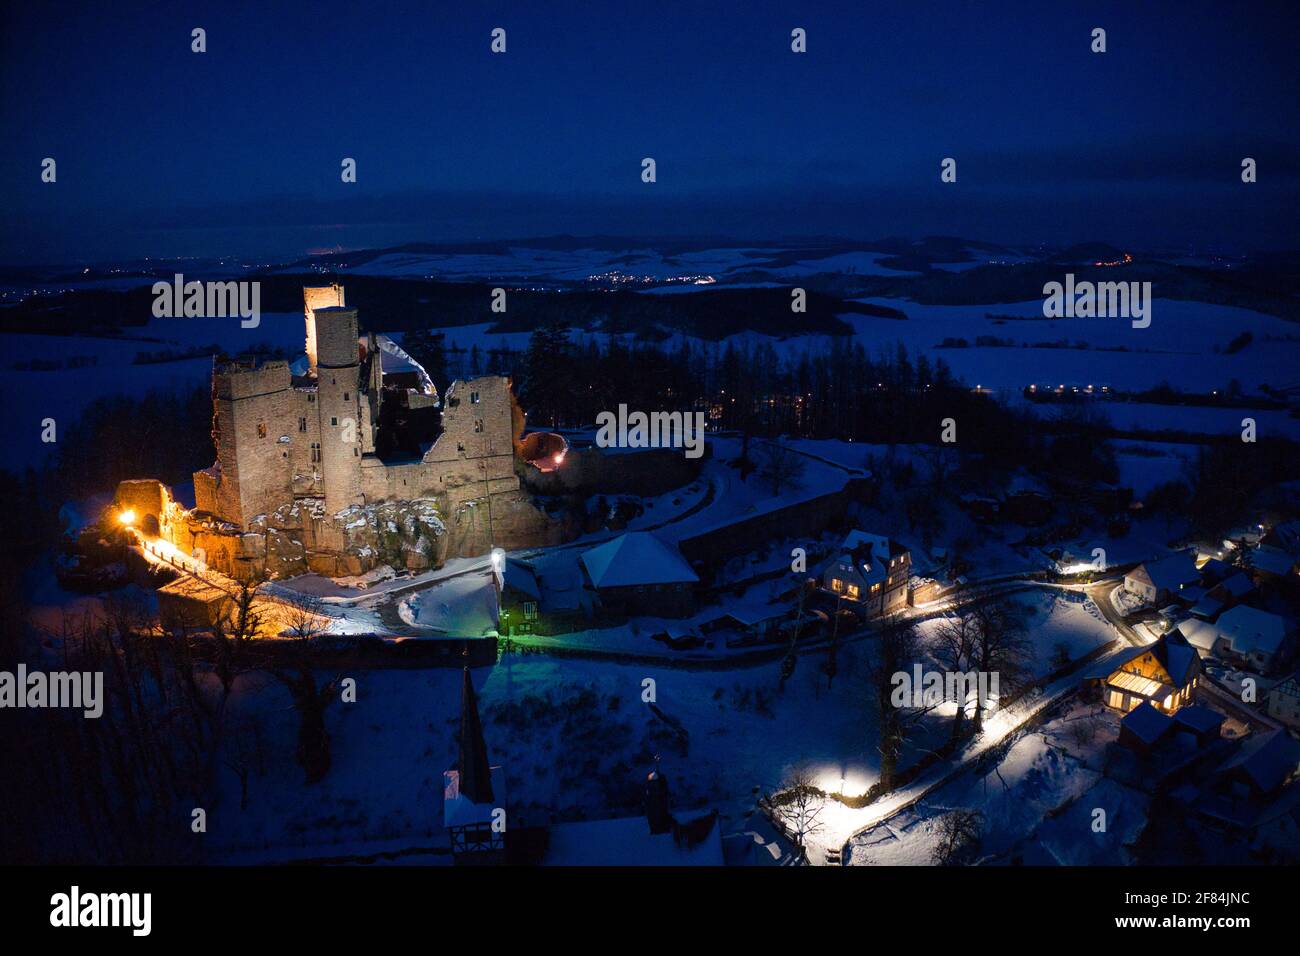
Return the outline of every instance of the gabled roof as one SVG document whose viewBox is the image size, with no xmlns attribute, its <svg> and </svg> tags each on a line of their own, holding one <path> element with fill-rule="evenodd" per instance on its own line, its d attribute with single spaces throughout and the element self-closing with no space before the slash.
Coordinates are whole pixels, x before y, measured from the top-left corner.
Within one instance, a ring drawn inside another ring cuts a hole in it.
<svg viewBox="0 0 1300 956">
<path fill-rule="evenodd" d="M 521 592 L 535 599 L 540 600 L 541 591 L 534 569 L 529 565 L 514 559 L 506 558 L 498 575 L 499 584 L 503 587 L 508 587 Z"/>
<path fill-rule="evenodd" d="M 1246 655 L 1257 651 L 1270 655 L 1277 652 L 1284 640 L 1286 627 L 1284 619 L 1277 615 L 1244 605 L 1239 605 L 1224 613 L 1218 620 L 1215 626 L 1222 637 L 1230 642 L 1235 653 Z"/>
<path fill-rule="evenodd" d="M 1196 651 L 1176 628 L 1147 647 L 1168 673 L 1175 687 L 1181 688 L 1191 681 L 1199 671 L 1199 658 Z"/>
<path fill-rule="evenodd" d="M 1300 763 L 1300 746 L 1290 739 L 1286 731 L 1280 729 L 1264 734 L 1256 734 L 1244 741 L 1238 749 L 1236 754 L 1219 767 L 1219 773 L 1239 771 L 1245 774 L 1258 789 L 1267 793 L 1281 785 Z"/>
<path fill-rule="evenodd" d="M 1244 596 L 1254 589 L 1254 582 L 1245 574 L 1238 571 L 1216 585 L 1209 591 L 1210 595 L 1223 599 L 1231 598 L 1238 599 Z"/>
<path fill-rule="evenodd" d="M 1221 714 L 1203 705 L 1197 704 L 1190 704 L 1179 709 L 1173 716 L 1173 721 L 1198 733 L 1205 733 L 1220 727 L 1226 718 Z"/>
<path fill-rule="evenodd" d="M 1177 591 L 1183 586 L 1198 582 L 1200 578 L 1191 552 L 1180 552 L 1149 562 L 1145 562 L 1129 574 L 1140 580 L 1144 578 L 1160 590 Z"/>
<path fill-rule="evenodd" d="M 698 577 L 674 546 L 666 544 L 651 532 L 630 532 L 582 553 L 581 560 L 595 588 L 618 587 L 653 584 L 692 583 L 699 581 Z"/>
<path fill-rule="evenodd" d="M 1153 744 L 1173 727 L 1173 719 L 1157 710 L 1148 703 L 1144 701 L 1121 718 L 1121 727 L 1135 736 L 1144 743 Z"/>
<path fill-rule="evenodd" d="M 1297 559 L 1283 549 L 1267 546 L 1261 546 L 1252 552 L 1250 558 L 1252 567 L 1280 576 L 1288 575 L 1297 563 Z"/>
</svg>

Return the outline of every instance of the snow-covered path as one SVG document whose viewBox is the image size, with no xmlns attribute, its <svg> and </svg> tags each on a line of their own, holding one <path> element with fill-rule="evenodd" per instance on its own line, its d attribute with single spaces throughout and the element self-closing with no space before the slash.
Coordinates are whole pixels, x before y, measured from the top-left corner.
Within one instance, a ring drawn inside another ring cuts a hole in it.
<svg viewBox="0 0 1300 956">
<path fill-rule="evenodd" d="M 824 800 L 818 820 L 822 827 L 805 838 L 809 861 L 815 865 L 826 865 L 829 857 L 838 863 L 842 857 L 844 847 L 854 836 L 889 819 L 967 770 L 977 760 L 1003 743 L 1030 721 L 1077 689 L 1079 681 L 1078 670 L 1087 665 L 1082 661 L 1072 671 L 1043 688 L 1041 692 L 987 718 L 981 735 L 967 745 L 956 762 L 944 761 L 928 769 L 910 784 L 862 808 L 852 808 L 834 799 Z M 1104 660 L 1123 652 L 1122 646 L 1096 660 Z"/>
</svg>

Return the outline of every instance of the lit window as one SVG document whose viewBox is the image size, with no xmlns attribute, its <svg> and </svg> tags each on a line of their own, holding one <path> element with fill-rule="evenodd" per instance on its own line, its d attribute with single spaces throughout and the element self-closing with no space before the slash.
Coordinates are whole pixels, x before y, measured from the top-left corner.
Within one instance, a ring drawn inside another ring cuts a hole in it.
<svg viewBox="0 0 1300 956">
<path fill-rule="evenodd" d="M 478 404 L 480 400 L 480 394 L 477 391 L 471 392 L 470 399 L 472 404 Z"/>
<path fill-rule="evenodd" d="M 310 449 L 311 455 L 311 462 L 318 463 L 321 461 L 321 447 L 319 443 L 311 443 Z"/>
<path fill-rule="evenodd" d="M 851 600 L 858 600 L 860 592 L 858 586 L 853 584 L 848 584 L 846 592 L 846 596 Z"/>
<path fill-rule="evenodd" d="M 832 579 L 831 583 L 831 587 L 834 592 L 839 593 L 844 592 L 845 584 L 841 579 Z"/>
<path fill-rule="evenodd" d="M 523 605 L 523 615 L 526 620 L 534 620 L 537 616 L 537 604 L 534 602 L 525 602 Z"/>
<path fill-rule="evenodd" d="M 267 425 L 263 422 L 259 422 L 257 426 L 257 434 L 259 438 L 263 438 L 267 437 Z"/>
</svg>

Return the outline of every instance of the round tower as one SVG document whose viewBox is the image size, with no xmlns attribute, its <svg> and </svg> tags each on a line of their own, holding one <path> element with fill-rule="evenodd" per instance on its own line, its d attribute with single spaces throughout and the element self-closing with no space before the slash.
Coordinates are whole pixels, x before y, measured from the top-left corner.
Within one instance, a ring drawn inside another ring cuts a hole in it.
<svg viewBox="0 0 1300 956">
<path fill-rule="evenodd" d="M 326 307 L 313 309 L 316 350 L 317 407 L 320 425 L 320 465 L 326 510 L 331 514 L 362 501 L 360 472 L 362 440 L 358 324 L 356 309 L 340 307 Z"/>
</svg>

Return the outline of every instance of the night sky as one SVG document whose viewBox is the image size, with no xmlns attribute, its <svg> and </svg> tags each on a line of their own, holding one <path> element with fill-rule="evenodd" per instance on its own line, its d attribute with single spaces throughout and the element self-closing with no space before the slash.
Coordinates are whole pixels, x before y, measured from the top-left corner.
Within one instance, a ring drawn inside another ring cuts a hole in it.
<svg viewBox="0 0 1300 956">
<path fill-rule="evenodd" d="M 1224 249 L 1293 248 L 1300 193 L 1300 19 L 1294 3 L 794 3 L 314 2 L 298 13 L 280 2 L 6 4 L 0 31 L 0 206 L 5 214 L 0 262 L 87 262 L 139 256 L 271 256 L 407 242 L 555 235 L 726 236 L 752 240 L 824 235 L 866 238 L 939 233 L 1021 244 L 1097 239 L 1149 248 Z M 958 184 L 939 183 L 939 162 L 948 155 L 958 159 Z M 1239 173 L 1244 155 L 1259 160 L 1259 183 L 1243 186 Z M 1107 28 L 1108 53 L 1090 53 L 1090 30 Z M 508 30 L 508 53 L 489 52 L 490 30 Z M 790 52 L 790 30 L 808 30 L 808 54 Z M 342 157 L 358 160 L 358 183 L 340 182 Z M 194 26 L 207 29 L 207 54 L 189 51 Z M 658 183 L 640 182 L 641 158 L 658 162 Z M 39 181 L 45 156 L 58 161 L 58 183 Z"/>
</svg>

